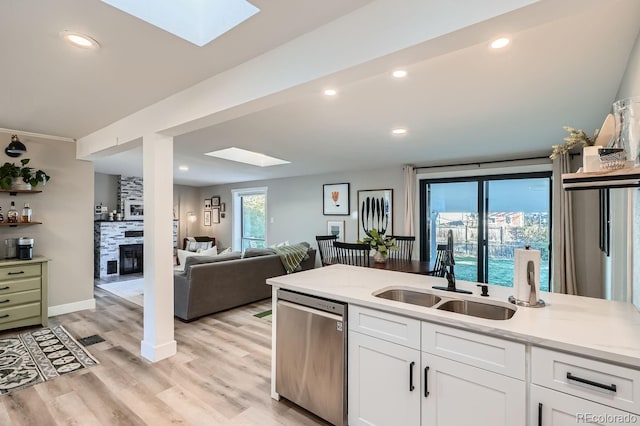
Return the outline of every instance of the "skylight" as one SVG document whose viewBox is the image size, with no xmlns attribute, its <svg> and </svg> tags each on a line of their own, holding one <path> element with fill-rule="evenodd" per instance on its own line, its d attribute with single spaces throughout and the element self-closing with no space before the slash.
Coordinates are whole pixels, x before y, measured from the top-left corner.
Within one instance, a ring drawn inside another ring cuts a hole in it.
<svg viewBox="0 0 640 426">
<path fill-rule="evenodd" d="M 265 167 L 291 163 L 290 162 L 263 154 L 233 147 L 229 148 L 205 153 L 205 155 L 248 164 L 263 167 Z"/>
<path fill-rule="evenodd" d="M 255 14 L 259 12 L 258 8 L 244 0 L 183 0 L 179 1 L 171 0 L 101 0 L 104 2 L 127 13 L 201 47 L 230 30 Z"/>
</svg>

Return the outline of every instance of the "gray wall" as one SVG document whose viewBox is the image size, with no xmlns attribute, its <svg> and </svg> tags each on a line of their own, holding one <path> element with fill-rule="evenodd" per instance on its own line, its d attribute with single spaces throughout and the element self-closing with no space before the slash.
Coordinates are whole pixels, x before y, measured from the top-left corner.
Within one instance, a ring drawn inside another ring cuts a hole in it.
<svg viewBox="0 0 640 426">
<path fill-rule="evenodd" d="M 350 216 L 323 216 L 323 184 L 340 183 L 350 183 L 350 211 L 357 211 L 357 190 L 384 189 L 393 188 L 394 231 L 401 233 L 403 225 L 402 203 L 403 181 L 401 168 L 366 171 L 353 172 L 248 182 L 201 188 L 202 199 L 206 196 L 219 195 L 227 208 L 226 218 L 221 219 L 221 223 L 211 226 L 212 232 L 221 246 L 226 247 L 232 244 L 232 189 L 267 187 L 267 244 L 273 244 L 288 240 L 291 244 L 306 240 L 315 247 L 315 235 L 327 235 L 327 220 L 345 220 L 345 241 L 356 242 L 358 221 Z"/>
<path fill-rule="evenodd" d="M 118 201 L 117 202 L 118 193 L 119 176 L 99 173 L 95 173 L 94 178 L 94 205 L 99 205 L 101 204 L 108 207 L 108 211 L 119 210 Z"/>
<path fill-rule="evenodd" d="M 0 193 L 0 204 L 5 212 L 12 200 L 20 208 L 25 202 L 29 202 L 33 210 L 33 220 L 44 224 L 26 227 L 2 228 L 2 238 L 35 237 L 34 254 L 49 257 L 49 306 L 53 307 L 80 302 L 90 302 L 93 298 L 93 214 L 88 215 L 83 212 L 93 212 L 93 193 L 86 188 L 93 188 L 94 175 L 92 162 L 75 160 L 75 143 L 22 137 L 28 152 L 20 158 L 12 159 L 2 153 L 3 161 L 17 162 L 22 158 L 31 158 L 30 166 L 41 169 L 51 176 L 50 182 L 43 187 L 39 185 L 36 189 L 43 189 L 41 194 L 21 194 L 15 197 Z M 10 142 L 10 134 L 0 134 L 0 145 L 5 146 Z"/>
</svg>

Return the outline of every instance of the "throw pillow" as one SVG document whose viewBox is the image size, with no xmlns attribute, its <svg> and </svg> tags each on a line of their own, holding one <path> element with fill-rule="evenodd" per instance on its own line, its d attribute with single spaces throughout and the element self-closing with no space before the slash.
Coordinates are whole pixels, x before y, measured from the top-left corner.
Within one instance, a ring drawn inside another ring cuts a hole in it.
<svg viewBox="0 0 640 426">
<path fill-rule="evenodd" d="M 285 241 L 269 246 L 270 248 L 274 248 L 286 246 L 289 246 L 289 240 Z"/>
<path fill-rule="evenodd" d="M 273 250 L 268 248 L 246 248 L 243 254 L 243 258 L 247 258 L 259 256 L 271 255 L 275 254 Z"/>
<path fill-rule="evenodd" d="M 231 247 L 229 247 L 225 249 L 219 253 L 217 254 L 220 255 L 227 254 L 232 252 Z"/>
<path fill-rule="evenodd" d="M 186 259 L 191 256 L 202 256 L 202 254 L 185 250 L 181 250 L 179 249 L 177 250 L 178 262 L 178 266 L 176 266 L 175 270 L 180 271 L 184 271 L 185 263 L 186 263 Z"/>
<path fill-rule="evenodd" d="M 213 247 L 206 249 L 201 249 L 197 252 L 200 254 L 206 256 L 214 256 L 218 255 L 217 246 L 213 246 Z"/>
</svg>

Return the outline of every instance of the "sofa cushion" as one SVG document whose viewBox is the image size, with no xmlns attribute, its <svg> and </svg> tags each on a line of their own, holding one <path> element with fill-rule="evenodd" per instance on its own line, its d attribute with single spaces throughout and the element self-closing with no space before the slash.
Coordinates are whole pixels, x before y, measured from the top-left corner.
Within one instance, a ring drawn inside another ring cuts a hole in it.
<svg viewBox="0 0 640 426">
<path fill-rule="evenodd" d="M 269 255 L 273 255 L 275 254 L 273 250 L 269 248 L 248 248 L 244 250 L 243 258 L 249 258 L 253 257 Z"/>
<path fill-rule="evenodd" d="M 185 268 L 195 265 L 220 262 L 231 260 L 241 259 L 242 257 L 241 252 L 233 252 L 229 253 L 215 256 L 203 256 L 205 255 L 191 256 L 187 257 L 185 263 Z"/>
</svg>

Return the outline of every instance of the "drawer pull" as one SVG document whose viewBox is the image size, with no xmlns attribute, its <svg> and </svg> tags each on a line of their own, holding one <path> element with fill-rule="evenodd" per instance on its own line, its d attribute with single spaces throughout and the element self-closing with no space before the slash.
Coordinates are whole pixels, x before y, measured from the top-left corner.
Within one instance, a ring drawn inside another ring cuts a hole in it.
<svg viewBox="0 0 640 426">
<path fill-rule="evenodd" d="M 5 290 L 10 289 L 10 286 L 3 286 L 5 287 L 1 287 L 0 290 Z"/>
<path fill-rule="evenodd" d="M 7 275 L 18 275 L 26 273 L 23 271 L 17 271 L 19 272 L 8 272 Z"/>
<path fill-rule="evenodd" d="M 428 374 L 429 368 L 427 365 L 424 370 L 424 381 L 425 391 L 424 396 L 426 399 L 429 395 L 428 386 Z"/>
<path fill-rule="evenodd" d="M 607 385 L 596 382 L 586 379 L 574 376 L 569 372 L 567 372 L 566 379 L 571 380 L 586 384 L 592 386 L 614 392 L 618 391 L 617 390 L 617 388 L 615 384 Z"/>
<path fill-rule="evenodd" d="M 415 387 L 413 383 L 413 369 L 415 364 L 416 363 L 412 361 L 410 364 L 409 375 L 410 375 L 409 386 L 409 390 L 412 391 L 416 388 Z"/>
<path fill-rule="evenodd" d="M 10 315 L 11 314 L 7 314 L 0 316 L 0 319 L 9 317 Z"/>
<path fill-rule="evenodd" d="M 543 405 L 544 404 L 540 403 L 538 405 L 538 426 L 542 426 L 542 417 Z"/>
<path fill-rule="evenodd" d="M 10 302 L 10 299 L 6 299 L 2 301 L 0 301 L 0 304 L 2 304 Z"/>
</svg>

